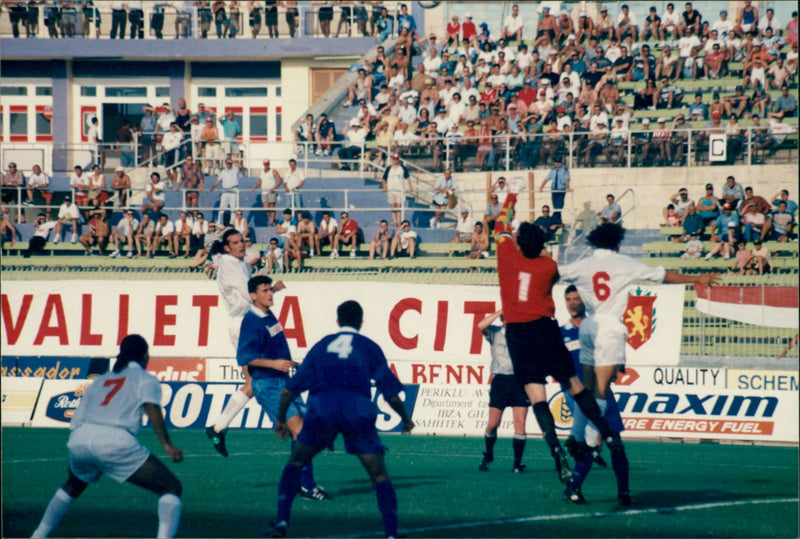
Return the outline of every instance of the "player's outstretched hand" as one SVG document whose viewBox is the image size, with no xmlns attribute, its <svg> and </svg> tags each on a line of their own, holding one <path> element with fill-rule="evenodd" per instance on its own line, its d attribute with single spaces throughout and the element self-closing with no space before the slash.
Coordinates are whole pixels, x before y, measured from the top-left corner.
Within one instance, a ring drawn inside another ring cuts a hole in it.
<svg viewBox="0 0 800 539">
<path fill-rule="evenodd" d="M 172 461 L 177 463 L 182 462 L 183 458 L 183 453 L 181 449 L 173 445 L 169 444 L 163 446 L 164 449 L 170 457 Z"/>
<path fill-rule="evenodd" d="M 272 368 L 282 372 L 289 372 L 293 368 L 299 366 L 299 363 L 290 360 L 282 359 L 273 360 Z"/>
<path fill-rule="evenodd" d="M 288 427 L 285 422 L 276 421 L 275 426 L 275 432 L 277 436 L 283 440 L 286 440 L 288 435 L 290 434 Z"/>
<path fill-rule="evenodd" d="M 284 281 L 277 281 L 272 284 L 272 287 L 273 293 L 278 292 L 285 289 L 286 285 L 282 282 Z"/>
<path fill-rule="evenodd" d="M 699 276 L 701 284 L 707 285 L 709 286 L 713 284 L 717 284 L 721 281 L 721 277 L 719 273 L 704 273 Z"/>
</svg>

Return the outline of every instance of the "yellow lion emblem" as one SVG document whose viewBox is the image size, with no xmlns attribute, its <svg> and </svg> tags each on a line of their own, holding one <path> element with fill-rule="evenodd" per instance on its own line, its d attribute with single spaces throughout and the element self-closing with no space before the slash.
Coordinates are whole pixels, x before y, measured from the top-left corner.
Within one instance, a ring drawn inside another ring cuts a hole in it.
<svg viewBox="0 0 800 539">
<path fill-rule="evenodd" d="M 632 327 L 628 335 L 629 339 L 635 335 L 638 333 L 642 341 L 646 340 L 646 330 L 650 321 L 649 317 L 643 314 L 643 309 L 641 305 L 637 305 L 632 309 L 628 309 L 626 313 L 625 323 L 630 323 Z"/>
</svg>

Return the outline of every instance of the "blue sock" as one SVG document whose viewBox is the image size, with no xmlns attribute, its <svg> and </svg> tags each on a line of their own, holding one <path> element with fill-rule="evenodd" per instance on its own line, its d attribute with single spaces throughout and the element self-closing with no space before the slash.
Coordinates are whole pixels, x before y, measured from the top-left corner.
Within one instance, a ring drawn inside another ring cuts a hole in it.
<svg viewBox="0 0 800 539">
<path fill-rule="evenodd" d="M 288 524 L 293 501 L 300 485 L 300 476 L 301 472 L 300 468 L 290 465 L 286 465 L 284 469 L 279 483 L 278 496 L 278 508 L 276 522 L 284 521 Z"/>
<path fill-rule="evenodd" d="M 619 492 L 629 492 L 629 463 L 624 448 L 620 449 L 622 450 L 611 451 L 611 458 L 612 468 L 615 474 Z"/>
<path fill-rule="evenodd" d="M 593 463 L 593 460 L 589 454 L 583 454 L 581 459 L 575 461 L 575 464 L 572 473 L 572 482 L 575 488 L 580 488 L 582 484 L 588 475 Z"/>
<path fill-rule="evenodd" d="M 386 480 L 375 484 L 375 488 L 378 506 L 382 517 L 386 537 L 396 537 L 398 528 L 398 504 L 395 490 L 391 481 Z"/>
<path fill-rule="evenodd" d="M 317 485 L 314 478 L 313 471 L 313 467 L 312 460 L 310 460 L 302 467 L 302 472 L 300 478 L 300 486 L 310 491 L 314 489 Z M 293 451 L 297 442 L 293 440 L 291 446 Z"/>
</svg>

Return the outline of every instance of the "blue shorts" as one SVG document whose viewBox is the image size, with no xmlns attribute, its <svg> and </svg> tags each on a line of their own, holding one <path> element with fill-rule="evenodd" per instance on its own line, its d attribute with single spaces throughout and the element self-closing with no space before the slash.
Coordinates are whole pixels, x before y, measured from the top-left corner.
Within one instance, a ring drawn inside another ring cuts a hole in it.
<svg viewBox="0 0 800 539">
<path fill-rule="evenodd" d="M 274 424 L 276 422 L 281 393 L 286 384 L 286 379 L 275 377 L 269 377 L 267 378 L 252 378 L 252 384 L 253 394 L 260 406 Z M 298 395 L 289 406 L 287 413 L 287 419 L 299 414 L 303 417 L 306 413 L 306 406 Z"/>
<path fill-rule="evenodd" d="M 362 398 L 355 404 L 351 398 L 334 398 L 324 400 L 324 405 L 320 406 L 315 404 L 311 406 L 305 418 L 303 427 L 297 439 L 298 442 L 315 450 L 321 450 L 332 445 L 335 438 L 341 433 L 345 443 L 345 451 L 350 454 L 371 454 L 378 453 L 383 454 L 386 449 L 380 441 L 375 423 L 376 419 L 375 408 L 371 401 Z"/>
</svg>

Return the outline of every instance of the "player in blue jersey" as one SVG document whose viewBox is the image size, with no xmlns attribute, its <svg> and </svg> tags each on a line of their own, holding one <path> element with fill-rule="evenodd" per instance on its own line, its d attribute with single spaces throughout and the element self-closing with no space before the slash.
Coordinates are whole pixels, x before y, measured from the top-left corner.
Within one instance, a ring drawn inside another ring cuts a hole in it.
<svg viewBox="0 0 800 539">
<path fill-rule="evenodd" d="M 346 301 L 337 308 L 337 322 L 340 327 L 340 332 L 325 337 L 314 346 L 281 393 L 278 417 L 275 428 L 278 435 L 284 438 L 290 433 L 286 415 L 298 395 L 309 390 L 307 416 L 291 456 L 283 471 L 279 485 L 277 518 L 266 534 L 270 537 L 282 537 L 286 534 L 293 500 L 299 483 L 302 467 L 341 433 L 344 439 L 346 452 L 357 456 L 373 482 L 386 536 L 397 537 L 397 497 L 386 468 L 384 458 L 385 447 L 381 442 L 375 425 L 378 411 L 372 399 L 372 381 L 390 406 L 401 418 L 403 432 L 410 432 L 415 426 L 398 395 L 404 388 L 391 370 L 381 349 L 375 342 L 359 334 L 363 319 L 363 310 L 356 301 Z"/>
<path fill-rule="evenodd" d="M 565 392 L 564 394 L 571 411 L 573 420 L 570 436 L 566 443 L 567 449 L 576 461 L 572 474 L 564 494 L 566 500 L 578 504 L 586 504 L 580 488 L 594 461 L 603 467 L 607 466 L 600 453 L 602 446 L 600 434 L 596 427 L 587 419 L 570 395 Z M 579 336 L 580 326 L 586 315 L 585 307 L 575 285 L 569 285 L 565 291 L 565 300 L 570 319 L 560 329 L 564 342 L 572 357 L 578 376 L 583 378 L 583 370 L 580 364 L 580 343 Z M 609 392 L 608 402 L 604 416 L 612 432 L 619 434 L 624 428 L 614 394 Z"/>
<path fill-rule="evenodd" d="M 257 401 L 277 427 L 278 423 L 278 406 L 283 388 L 289 379 L 289 372 L 298 364 L 291 360 L 291 353 L 282 326 L 270 309 L 273 304 L 273 291 L 271 278 L 263 275 L 252 277 L 248 282 L 248 290 L 253 303 L 242 319 L 238 342 L 237 359 L 240 366 L 247 368 L 252 380 L 253 393 Z M 283 417 L 283 426 L 291 435 L 294 445 L 303 426 L 305 406 L 300 398 L 296 398 L 287 404 Z M 302 470 L 302 475 L 298 490 L 302 497 L 319 500 L 332 498 L 314 481 L 312 464 L 310 459 Z"/>
</svg>

